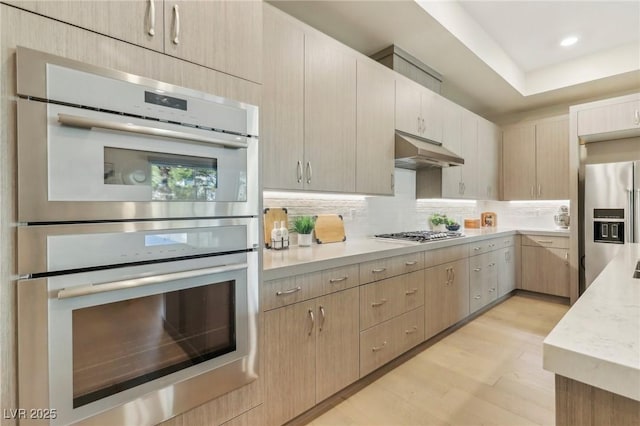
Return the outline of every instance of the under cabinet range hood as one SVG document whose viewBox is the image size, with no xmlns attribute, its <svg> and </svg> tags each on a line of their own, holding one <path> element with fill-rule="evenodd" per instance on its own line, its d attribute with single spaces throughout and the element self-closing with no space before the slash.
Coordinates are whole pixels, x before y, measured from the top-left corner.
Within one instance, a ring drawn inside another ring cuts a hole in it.
<svg viewBox="0 0 640 426">
<path fill-rule="evenodd" d="M 439 168 L 463 165 L 464 159 L 443 147 L 442 144 L 412 135 L 396 130 L 395 139 L 395 166 L 399 168 L 411 169 L 414 170 L 427 167 L 435 167 Z"/>
</svg>

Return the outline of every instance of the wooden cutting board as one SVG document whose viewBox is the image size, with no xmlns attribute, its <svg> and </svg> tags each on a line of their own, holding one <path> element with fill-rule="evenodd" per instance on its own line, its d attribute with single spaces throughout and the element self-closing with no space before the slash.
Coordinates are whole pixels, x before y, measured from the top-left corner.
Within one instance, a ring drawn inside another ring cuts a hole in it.
<svg viewBox="0 0 640 426">
<path fill-rule="evenodd" d="M 343 219 L 341 215 L 331 214 L 316 215 L 315 224 L 315 237 L 318 244 L 337 242 L 342 242 L 346 240 L 346 238 Z"/>
<path fill-rule="evenodd" d="M 271 237 L 271 233 L 275 221 L 282 222 L 280 221 L 285 221 L 285 225 L 288 229 L 289 226 L 288 221 L 288 212 L 286 208 L 264 208 L 264 239 L 266 248 L 271 248 L 270 241 Z"/>
</svg>

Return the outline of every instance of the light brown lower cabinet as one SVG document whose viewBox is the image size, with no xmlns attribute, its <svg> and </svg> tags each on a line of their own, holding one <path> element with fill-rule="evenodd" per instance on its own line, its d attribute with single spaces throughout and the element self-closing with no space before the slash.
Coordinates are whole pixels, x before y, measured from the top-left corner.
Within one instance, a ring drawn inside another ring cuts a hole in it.
<svg viewBox="0 0 640 426">
<path fill-rule="evenodd" d="M 565 297 L 569 297 L 569 272 L 568 257 L 569 253 L 568 249 L 562 248 L 535 247 L 533 246 L 523 245 L 521 254 L 522 260 L 522 289 L 537 292 Z"/>
<path fill-rule="evenodd" d="M 265 402 L 265 421 L 267 425 L 280 425 L 302 413 L 359 378 L 358 336 L 359 332 L 359 288 L 353 288 L 325 296 L 264 312 Z"/>
<path fill-rule="evenodd" d="M 428 339 L 468 316 L 469 312 L 469 262 L 467 258 L 456 261 L 425 269 L 425 339 Z"/>
<path fill-rule="evenodd" d="M 475 312 L 490 303 L 496 300 L 498 296 L 498 251 L 493 251 L 469 258 L 469 278 L 470 284 L 469 303 L 470 313 Z"/>
<path fill-rule="evenodd" d="M 497 251 L 498 273 L 498 297 L 501 297 L 513 291 L 516 287 L 515 247 L 513 246 L 501 249 Z"/>
</svg>

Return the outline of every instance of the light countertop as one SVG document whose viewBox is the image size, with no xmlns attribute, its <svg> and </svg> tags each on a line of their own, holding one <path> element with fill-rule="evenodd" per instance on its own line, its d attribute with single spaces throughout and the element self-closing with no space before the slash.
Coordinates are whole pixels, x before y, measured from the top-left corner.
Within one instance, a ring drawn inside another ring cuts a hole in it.
<svg viewBox="0 0 640 426">
<path fill-rule="evenodd" d="M 640 244 L 626 244 L 620 251 L 544 340 L 543 365 L 546 370 L 635 400 L 640 402 L 640 280 L 632 277 L 637 262 L 640 258 Z"/>
<path fill-rule="evenodd" d="M 485 228 L 483 229 L 470 229 L 464 230 L 465 237 L 420 244 L 416 244 L 388 241 L 383 241 L 372 238 L 349 239 L 345 242 L 326 244 L 314 244 L 310 247 L 304 247 L 292 246 L 288 249 L 279 251 L 264 249 L 263 254 L 263 260 L 264 280 L 276 279 L 299 274 L 307 273 L 393 256 L 406 254 L 479 241 L 486 239 L 509 236 L 517 233 L 550 236 L 568 236 L 570 232 L 563 230 L 517 230 L 510 228 Z"/>
</svg>

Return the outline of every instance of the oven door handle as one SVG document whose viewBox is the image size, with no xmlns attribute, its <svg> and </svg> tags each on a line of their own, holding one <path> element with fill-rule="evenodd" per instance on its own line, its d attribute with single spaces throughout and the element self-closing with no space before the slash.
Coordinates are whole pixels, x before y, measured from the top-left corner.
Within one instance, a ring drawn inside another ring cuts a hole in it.
<svg viewBox="0 0 640 426">
<path fill-rule="evenodd" d="M 217 274 L 239 270 L 248 268 L 248 263 L 240 263 L 200 269 L 152 276 L 111 282 L 91 284 L 58 290 L 57 299 L 66 299 L 119 290 L 159 284 L 182 279 L 188 279 L 213 274 Z"/>
<path fill-rule="evenodd" d="M 190 133 L 152 127 L 142 126 L 129 123 L 123 123 L 97 119 L 89 118 L 73 115 L 58 113 L 58 121 L 64 125 L 86 129 L 99 128 L 139 134 L 151 136 L 156 136 L 217 145 L 227 148 L 247 148 L 248 144 L 244 142 L 229 141 L 221 139 L 203 136 Z"/>
</svg>

